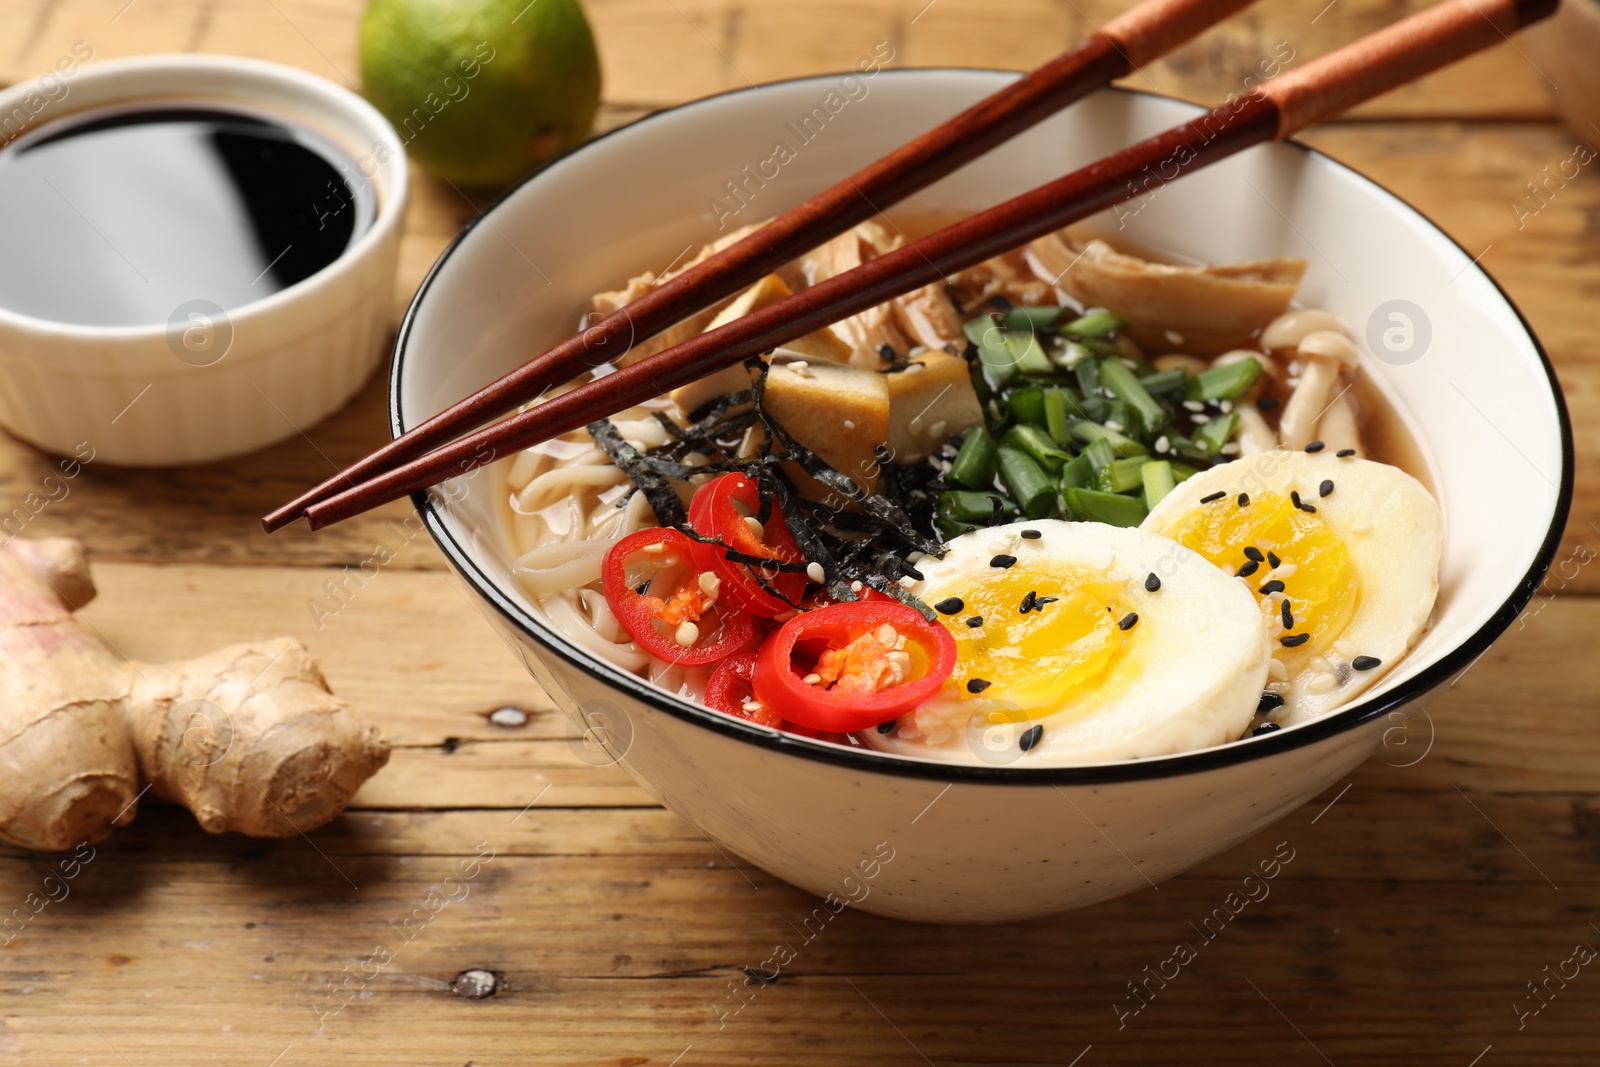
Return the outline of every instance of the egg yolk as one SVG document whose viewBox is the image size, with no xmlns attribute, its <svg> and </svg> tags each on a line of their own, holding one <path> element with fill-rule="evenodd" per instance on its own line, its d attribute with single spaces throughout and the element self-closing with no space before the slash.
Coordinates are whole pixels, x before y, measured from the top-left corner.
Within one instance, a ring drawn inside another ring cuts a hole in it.
<svg viewBox="0 0 1600 1067">
<path fill-rule="evenodd" d="M 1093 571 L 1064 564 L 1044 562 L 981 573 L 962 587 L 942 591 L 959 597 L 965 606 L 957 614 L 941 619 L 957 642 L 958 660 L 945 692 L 967 699 L 1000 699 L 1024 712 L 1058 710 L 1099 687 L 1110 668 L 1140 633 L 1136 625 L 1124 631 L 1119 624 L 1131 611 L 1120 585 Z M 973 618 L 981 618 L 981 625 L 968 625 Z"/>
<path fill-rule="evenodd" d="M 1248 504 L 1240 507 L 1233 497 L 1186 512 L 1170 530 L 1157 530 L 1191 549 L 1229 573 L 1249 570 L 1246 578 L 1267 613 L 1274 617 L 1275 655 L 1287 663 L 1296 663 L 1331 646 L 1348 625 L 1360 598 L 1359 581 L 1345 544 L 1318 515 L 1301 510 L 1287 497 L 1270 491 L 1252 495 Z M 1309 640 L 1284 646 L 1281 639 L 1309 633 Z M 1283 602 L 1289 603 L 1289 626 L 1284 627 Z M 1246 548 L 1259 552 L 1265 559 L 1254 562 Z M 1267 583 L 1282 582 L 1282 591 Z"/>
</svg>

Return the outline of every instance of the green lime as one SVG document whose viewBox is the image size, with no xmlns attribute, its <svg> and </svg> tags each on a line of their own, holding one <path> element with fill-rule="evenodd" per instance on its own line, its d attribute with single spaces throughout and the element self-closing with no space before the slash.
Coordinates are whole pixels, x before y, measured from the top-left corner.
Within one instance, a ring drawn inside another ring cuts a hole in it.
<svg viewBox="0 0 1600 1067">
<path fill-rule="evenodd" d="M 409 155 L 436 175 L 458 184 L 482 188 L 505 185 L 539 164 L 575 146 L 587 136 L 599 101 L 601 77 L 597 50 L 579 0 L 372 0 L 363 16 L 360 35 L 360 61 L 364 95 L 395 125 Z"/>
</svg>

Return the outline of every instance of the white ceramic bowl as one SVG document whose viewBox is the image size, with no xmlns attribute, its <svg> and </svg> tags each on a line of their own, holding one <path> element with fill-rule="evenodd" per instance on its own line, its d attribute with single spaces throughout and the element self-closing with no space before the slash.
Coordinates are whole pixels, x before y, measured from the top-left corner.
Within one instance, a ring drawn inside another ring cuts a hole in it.
<svg viewBox="0 0 1600 1067">
<path fill-rule="evenodd" d="M 357 168 L 346 179 L 371 183 L 377 198 L 375 221 L 340 258 L 314 275 L 262 299 L 195 320 L 130 327 L 85 326 L 47 321 L 0 308 L 0 426 L 49 452 L 71 453 L 86 441 L 100 461 L 128 465 L 170 465 L 214 460 L 256 449 L 309 428 L 347 401 L 371 373 L 384 351 L 408 181 L 403 145 L 389 123 L 360 97 L 329 82 L 287 66 L 228 56 L 158 55 L 75 66 L 0 91 L 0 116 L 8 120 L 0 138 L 24 134 L 73 114 L 114 105 L 181 102 L 233 106 L 271 114 L 318 133 L 347 151 Z"/>
<path fill-rule="evenodd" d="M 1310 260 L 1302 298 L 1400 343 L 1410 318 L 1413 346 L 1365 365 L 1406 414 L 1430 456 L 1448 520 L 1436 621 L 1413 653 L 1360 701 L 1320 721 L 1233 744 L 1171 757 L 1054 769 L 936 764 L 812 742 L 703 710 L 602 663 L 554 635 L 509 575 L 512 553 L 495 509 L 493 472 L 476 474 L 416 503 L 442 549 L 533 675 L 589 728 L 589 737 L 658 798 L 722 846 L 796 885 L 883 914 L 921 921 L 1008 921 L 1077 907 L 1159 882 L 1253 834 L 1307 801 L 1388 742 L 1394 763 L 1413 759 L 1425 743 L 1404 728 L 1427 694 L 1474 661 L 1525 605 L 1552 559 L 1567 514 L 1572 476 L 1570 429 L 1550 366 L 1515 308 L 1465 253 L 1413 209 L 1367 179 L 1301 146 L 1258 148 L 1163 188 L 1126 220 L 1123 238 L 1211 261 L 1294 253 Z M 587 296 L 715 237 L 712 202 L 747 163 L 763 160 L 837 80 L 817 77 L 731 93 L 658 114 L 595 141 L 516 187 L 445 252 L 419 291 L 399 334 L 392 386 L 392 429 L 402 431 L 571 331 Z M 1002 85 L 1011 73 L 921 70 L 882 74 L 756 195 L 738 223 L 777 212 Z M 909 206 L 980 209 L 1194 115 L 1193 106 L 1152 96 L 1107 90 L 1065 112 L 919 195 Z"/>
</svg>

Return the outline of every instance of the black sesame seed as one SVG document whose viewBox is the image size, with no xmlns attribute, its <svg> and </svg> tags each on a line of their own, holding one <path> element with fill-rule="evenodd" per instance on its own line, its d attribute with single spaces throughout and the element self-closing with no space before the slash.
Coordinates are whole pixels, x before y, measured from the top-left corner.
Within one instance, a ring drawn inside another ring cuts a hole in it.
<svg viewBox="0 0 1600 1067">
<path fill-rule="evenodd" d="M 966 621 L 966 625 L 970 628 L 978 628 L 982 626 L 984 621 L 982 616 L 971 616 Z"/>
<path fill-rule="evenodd" d="M 1347 448 L 1337 451 L 1336 456 L 1340 458 L 1348 458 L 1356 455 L 1356 450 L 1353 448 Z"/>
<path fill-rule="evenodd" d="M 1281 604 L 1281 619 L 1286 630 L 1292 630 L 1294 626 L 1295 622 L 1291 607 L 1291 603 L 1288 599 L 1284 599 Z"/>
<path fill-rule="evenodd" d="M 1267 562 L 1270 568 L 1275 569 L 1281 565 L 1281 559 L 1274 553 L 1269 551 L 1267 554 Z"/>
<path fill-rule="evenodd" d="M 1251 545 L 1246 547 L 1243 551 L 1244 555 L 1249 559 L 1258 562 L 1263 561 L 1264 556 L 1261 550 L 1255 546 Z"/>
<path fill-rule="evenodd" d="M 1375 657 L 1369 656 L 1358 656 L 1352 661 L 1351 666 L 1358 671 L 1364 671 L 1371 670 L 1381 665 L 1381 660 Z"/>
<path fill-rule="evenodd" d="M 1252 732 L 1252 736 L 1259 736 L 1280 730 L 1281 726 L 1275 722 L 1267 722 L 1259 725 Z"/>
<path fill-rule="evenodd" d="M 1210 503 L 1224 498 L 1228 495 L 1226 491 L 1220 491 L 1220 490 L 1199 499 L 1199 503 L 1204 504 Z"/>
<path fill-rule="evenodd" d="M 1308 504 L 1301 504 L 1299 509 L 1303 512 L 1309 514 L 1315 514 L 1318 510 L 1316 506 Z"/>
<path fill-rule="evenodd" d="M 1305 447 L 1305 452 L 1310 453 L 1317 453 L 1321 451 L 1325 448 L 1325 443 L 1319 440 L 1308 443 Z"/>
<path fill-rule="evenodd" d="M 987 680 L 979 678 L 971 678 L 966 684 L 967 691 L 972 694 L 978 694 L 989 688 L 992 683 Z"/>
<path fill-rule="evenodd" d="M 1334 482 L 1330 479 L 1326 479 L 1321 482 L 1319 486 L 1319 496 L 1324 498 L 1330 495 L 1335 490 Z"/>
<path fill-rule="evenodd" d="M 991 558 L 989 566 L 1000 569 L 1005 569 L 1010 567 L 1017 562 L 1017 557 L 1007 554 L 997 554 Z"/>
<path fill-rule="evenodd" d="M 1294 507 L 1297 509 L 1303 507 L 1300 495 L 1297 490 L 1291 490 L 1291 500 Z"/>
<path fill-rule="evenodd" d="M 893 362 L 897 357 L 897 353 L 891 344 L 885 343 L 880 346 L 879 352 L 880 356 L 883 360 Z"/>
<path fill-rule="evenodd" d="M 1019 612 L 1022 614 L 1026 614 L 1035 607 L 1037 599 L 1037 592 L 1030 590 L 1024 597 L 1020 603 Z"/>
<path fill-rule="evenodd" d="M 1023 752 L 1029 751 L 1036 746 L 1042 736 L 1043 730 L 1042 724 L 1036 724 L 1023 733 L 1019 739 L 1019 746 Z"/>
<path fill-rule="evenodd" d="M 1283 592 L 1285 588 L 1284 582 L 1277 579 L 1273 579 L 1263 584 L 1258 591 L 1261 595 L 1268 595 L 1275 593 Z"/>
<path fill-rule="evenodd" d="M 1144 584 L 1146 591 L 1152 593 L 1158 591 L 1161 587 L 1161 582 L 1158 576 L 1152 571 L 1147 577 Z"/>
<path fill-rule="evenodd" d="M 1310 634 L 1306 633 L 1295 634 L 1297 635 L 1286 636 L 1280 639 L 1280 644 L 1284 647 L 1296 647 L 1304 643 L 1310 639 Z"/>
<path fill-rule="evenodd" d="M 1283 706 L 1285 702 L 1282 696 L 1273 692 L 1267 691 L 1262 693 L 1257 710 L 1257 714 L 1266 714 Z"/>
<path fill-rule="evenodd" d="M 1243 507 L 1247 506 L 1249 503 L 1249 497 L 1247 493 L 1240 492 L 1237 498 L 1237 502 L 1238 506 Z"/>
<path fill-rule="evenodd" d="M 1260 399 L 1257 403 L 1257 409 L 1264 412 L 1273 410 L 1280 405 L 1281 401 L 1273 397 L 1267 397 Z"/>
<path fill-rule="evenodd" d="M 1126 631 L 1131 629 L 1138 621 L 1138 614 L 1130 612 L 1120 620 L 1118 624 L 1119 630 Z"/>
<path fill-rule="evenodd" d="M 896 724 L 896 720 L 892 719 L 881 723 L 877 727 L 877 732 L 881 735 L 886 735 L 890 733 L 894 730 Z"/>
<path fill-rule="evenodd" d="M 934 605 L 935 609 L 939 612 L 946 615 L 953 615 L 959 613 L 964 607 L 964 601 L 958 597 L 952 596 L 939 601 Z"/>
<path fill-rule="evenodd" d="M 1041 531 L 1034 529 L 1025 529 L 1020 531 L 1020 535 L 1023 539 L 1034 540 L 1040 539 L 1042 535 Z"/>
<path fill-rule="evenodd" d="M 1254 574 L 1259 568 L 1260 564 L 1254 560 L 1249 560 L 1236 571 L 1236 576 L 1244 577 L 1248 577 Z"/>
</svg>

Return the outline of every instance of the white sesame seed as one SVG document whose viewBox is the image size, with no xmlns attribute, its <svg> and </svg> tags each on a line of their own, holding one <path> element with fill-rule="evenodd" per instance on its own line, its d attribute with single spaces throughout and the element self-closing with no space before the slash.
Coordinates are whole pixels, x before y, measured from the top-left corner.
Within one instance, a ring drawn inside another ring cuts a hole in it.
<svg viewBox="0 0 1600 1067">
<path fill-rule="evenodd" d="M 1181 403 L 1185 410 L 1192 412 L 1200 412 L 1204 410 L 1205 404 L 1199 401 L 1186 400 Z"/>
<path fill-rule="evenodd" d="M 948 426 L 947 420 L 937 420 L 929 429 L 930 435 L 936 438 L 943 437 Z"/>
<path fill-rule="evenodd" d="M 1287 681 L 1288 675 L 1286 666 L 1280 661 L 1274 658 L 1269 660 L 1268 669 L 1268 673 L 1269 677 L 1276 681 L 1283 682 Z"/>
<path fill-rule="evenodd" d="M 807 576 L 812 582 L 819 584 L 825 583 L 826 579 L 825 571 L 819 563 L 814 561 L 807 564 L 806 572 Z"/>
<path fill-rule="evenodd" d="M 1333 647 L 1336 652 L 1347 658 L 1354 658 L 1356 651 L 1356 647 L 1350 642 L 1342 639 L 1334 642 Z"/>
<path fill-rule="evenodd" d="M 1116 432 L 1122 432 L 1125 427 L 1119 421 L 1107 419 L 1104 424 L 1107 429 Z"/>
<path fill-rule="evenodd" d="M 745 517 L 745 522 L 752 536 L 759 540 L 764 539 L 764 526 L 758 519 L 753 516 Z"/>
<path fill-rule="evenodd" d="M 810 685 L 816 685 L 821 682 L 821 678 L 819 674 L 815 673 L 811 673 L 802 678 L 803 684 Z"/>
<path fill-rule="evenodd" d="M 695 644 L 700 635 L 699 627 L 691 621 L 684 621 L 678 625 L 674 633 L 674 641 L 684 648 L 690 648 Z"/>
<path fill-rule="evenodd" d="M 1208 415 L 1201 413 L 1194 413 L 1191 418 L 1191 421 L 1196 425 L 1203 425 L 1211 421 Z"/>
<path fill-rule="evenodd" d="M 848 430 L 853 430 L 857 427 L 853 420 L 844 420 L 843 427 Z"/>
<path fill-rule="evenodd" d="M 1326 659 L 1320 656 L 1315 656 L 1309 661 L 1309 665 L 1312 670 L 1319 672 L 1328 672 L 1332 670 L 1332 664 Z"/>
<path fill-rule="evenodd" d="M 1316 695 L 1324 694 L 1332 691 L 1337 686 L 1337 681 L 1333 673 L 1321 673 L 1314 676 L 1305 686 L 1307 692 Z"/>
<path fill-rule="evenodd" d="M 757 712 L 762 710 L 763 706 L 760 701 L 752 700 L 747 700 L 743 702 L 742 707 L 746 712 Z"/>
<path fill-rule="evenodd" d="M 1166 452 L 1170 450 L 1170 441 L 1167 435 L 1162 435 L 1154 442 L 1154 447 L 1157 452 Z"/>
<path fill-rule="evenodd" d="M 1299 570 L 1299 565 L 1292 563 L 1283 563 L 1279 566 L 1271 571 L 1269 577 L 1281 580 L 1285 580 L 1293 576 Z"/>
<path fill-rule="evenodd" d="M 909 589 L 915 584 L 915 580 L 909 576 L 905 576 L 898 579 L 898 584 L 903 588 Z"/>
<path fill-rule="evenodd" d="M 863 583 L 857 579 L 851 582 L 850 589 L 851 587 L 852 592 L 859 594 L 863 588 Z"/>
<path fill-rule="evenodd" d="M 1219 409 L 1222 414 L 1229 414 L 1233 409 L 1233 404 L 1231 400 L 1222 400 L 1219 404 Z"/>
</svg>

